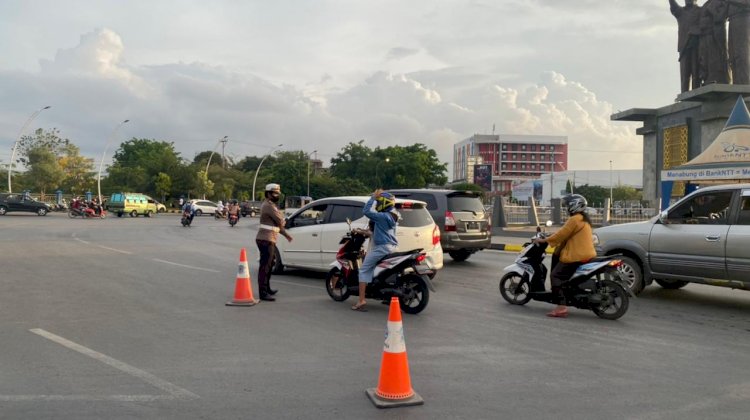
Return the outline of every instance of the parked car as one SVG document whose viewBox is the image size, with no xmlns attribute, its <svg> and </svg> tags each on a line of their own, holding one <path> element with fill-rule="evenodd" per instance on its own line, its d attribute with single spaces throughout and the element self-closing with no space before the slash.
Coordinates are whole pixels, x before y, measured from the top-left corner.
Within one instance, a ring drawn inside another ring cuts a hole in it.
<svg viewBox="0 0 750 420">
<path fill-rule="evenodd" d="M 262 201 L 243 201 L 240 205 L 240 210 L 242 217 L 251 216 L 249 217 L 254 217 L 260 213 L 260 208 L 262 204 Z"/>
<path fill-rule="evenodd" d="M 277 241 L 277 254 L 275 271 L 280 272 L 286 267 L 292 267 L 327 272 L 340 247 L 339 242 L 348 230 L 347 219 L 351 221 L 353 227 L 367 227 L 368 220 L 363 214 L 363 208 L 369 197 L 361 196 L 333 197 L 318 200 L 304 206 L 287 219 L 286 229 L 293 236 L 293 241 L 289 242 L 282 238 Z M 424 202 L 411 200 L 397 199 L 396 206 L 401 216 L 397 229 L 397 236 L 399 243 L 397 251 L 407 251 L 420 248 L 424 249 L 429 260 L 437 270 L 443 267 L 443 251 L 440 244 L 440 231 L 427 210 Z"/>
<path fill-rule="evenodd" d="M 480 199 L 478 193 L 471 191 L 439 190 L 427 189 L 399 189 L 388 191 L 397 197 L 402 198 L 422 201 L 427 204 L 427 209 L 440 229 L 441 245 L 443 250 L 449 254 L 454 261 L 464 261 L 477 251 L 491 247 L 491 220 Z"/>
<path fill-rule="evenodd" d="M 636 294 L 654 281 L 664 288 L 679 289 L 691 282 L 750 290 L 750 252 L 750 184 L 735 184 L 702 188 L 685 197 L 649 221 L 616 225 L 596 229 L 593 234 L 599 255 L 623 254 L 621 270 L 628 280 L 629 287 Z"/>
<path fill-rule="evenodd" d="M 0 196 L 0 216 L 2 216 L 9 212 L 33 212 L 40 216 L 45 216 L 51 209 L 49 205 L 45 203 L 37 201 L 29 197 L 22 194 L 2 193 Z"/>
<path fill-rule="evenodd" d="M 204 214 L 210 215 L 214 215 L 218 207 L 218 204 L 211 201 L 194 199 L 189 201 L 194 204 L 196 208 L 195 213 L 196 216 L 200 216 Z"/>
</svg>

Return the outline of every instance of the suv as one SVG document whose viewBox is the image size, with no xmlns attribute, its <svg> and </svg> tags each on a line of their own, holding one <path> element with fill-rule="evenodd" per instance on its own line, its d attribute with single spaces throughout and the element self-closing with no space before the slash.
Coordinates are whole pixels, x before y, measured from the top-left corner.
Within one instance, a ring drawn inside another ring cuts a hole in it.
<svg viewBox="0 0 750 420">
<path fill-rule="evenodd" d="M 274 267 L 274 272 L 281 272 L 286 267 L 292 267 L 320 271 L 329 271 L 340 247 L 340 241 L 349 229 L 347 220 L 351 221 L 352 227 L 367 227 L 368 220 L 363 214 L 363 207 L 370 197 L 362 196 L 336 197 L 321 199 L 306 205 L 287 218 L 285 228 L 294 239 L 291 243 L 282 238 L 277 241 L 276 261 Z M 440 244 L 440 231 L 425 207 L 425 203 L 416 201 L 396 199 L 396 207 L 401 216 L 396 233 L 399 244 L 396 252 L 422 248 L 435 269 L 443 268 L 443 251 Z"/>
<path fill-rule="evenodd" d="M 623 264 L 620 268 L 633 292 L 637 294 L 653 281 L 668 289 L 679 289 L 691 282 L 734 288 L 750 289 L 750 252 L 750 184 L 735 184 L 702 188 L 685 197 L 649 221 L 616 225 L 596 229 L 593 233 L 598 255 L 622 254 Z"/>
<path fill-rule="evenodd" d="M 440 229 L 441 243 L 443 250 L 449 254 L 454 261 L 463 261 L 476 252 L 491 246 L 491 223 L 477 192 L 469 191 L 441 190 L 425 189 L 399 189 L 388 191 L 397 197 L 423 201 L 427 204 L 427 209 Z"/>
<path fill-rule="evenodd" d="M 22 194 L 4 193 L 0 195 L 0 216 L 4 215 L 9 212 L 33 212 L 40 216 L 45 216 L 51 209 L 49 205 L 35 200 Z"/>
</svg>

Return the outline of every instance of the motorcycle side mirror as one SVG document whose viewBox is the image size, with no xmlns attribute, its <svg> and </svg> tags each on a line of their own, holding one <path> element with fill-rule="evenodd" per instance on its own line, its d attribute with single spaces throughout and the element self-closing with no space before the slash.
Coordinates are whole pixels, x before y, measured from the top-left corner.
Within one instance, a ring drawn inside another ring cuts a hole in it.
<svg viewBox="0 0 750 420">
<path fill-rule="evenodd" d="M 539 226 L 536 227 L 536 231 L 537 233 L 541 232 L 541 227 Z"/>
<path fill-rule="evenodd" d="M 349 229 L 351 229 L 351 222 L 350 218 L 347 217 L 346 220 L 347 226 L 348 224 Z"/>
</svg>

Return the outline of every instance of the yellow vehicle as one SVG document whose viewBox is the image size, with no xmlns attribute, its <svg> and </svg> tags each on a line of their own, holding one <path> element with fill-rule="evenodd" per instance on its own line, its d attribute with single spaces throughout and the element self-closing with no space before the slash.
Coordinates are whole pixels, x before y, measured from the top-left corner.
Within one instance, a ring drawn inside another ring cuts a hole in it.
<svg viewBox="0 0 750 420">
<path fill-rule="evenodd" d="M 139 193 L 113 193 L 105 206 L 108 211 L 116 213 L 119 218 L 126 214 L 135 217 L 142 215 L 146 217 L 150 217 L 157 213 L 157 202 L 149 196 Z"/>
</svg>

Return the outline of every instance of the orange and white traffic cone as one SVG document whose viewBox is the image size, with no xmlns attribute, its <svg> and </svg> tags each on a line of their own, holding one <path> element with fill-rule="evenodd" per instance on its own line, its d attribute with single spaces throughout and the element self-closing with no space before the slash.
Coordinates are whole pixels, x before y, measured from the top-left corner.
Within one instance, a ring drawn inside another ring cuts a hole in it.
<svg viewBox="0 0 750 420">
<path fill-rule="evenodd" d="M 398 297 L 392 297 L 390 305 L 386 336 L 381 365 L 379 381 L 377 388 L 369 388 L 365 392 L 377 408 L 388 408 L 404 406 L 420 405 L 424 404 L 423 399 L 412 389 L 409 371 L 408 362 L 403 331 L 403 325 Z"/>
<path fill-rule="evenodd" d="M 258 303 L 258 301 L 254 299 L 250 280 L 250 276 L 246 253 L 246 249 L 242 248 L 241 250 L 236 281 L 234 297 L 232 301 L 226 302 L 226 306 L 252 306 Z"/>
</svg>

